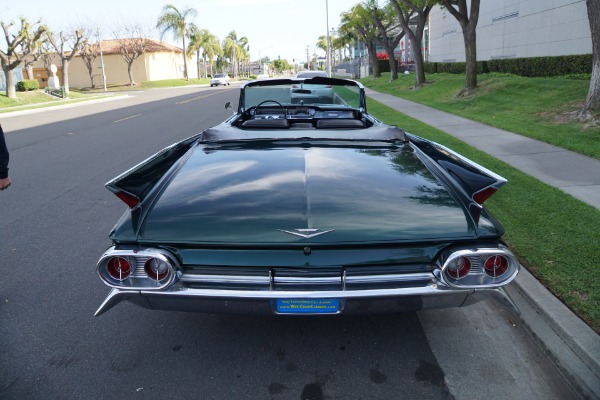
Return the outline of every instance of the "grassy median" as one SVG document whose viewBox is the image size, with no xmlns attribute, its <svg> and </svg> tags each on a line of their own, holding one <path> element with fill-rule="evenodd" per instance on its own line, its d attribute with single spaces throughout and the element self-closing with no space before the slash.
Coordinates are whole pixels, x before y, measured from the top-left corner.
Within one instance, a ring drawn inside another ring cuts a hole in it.
<svg viewBox="0 0 600 400">
<path fill-rule="evenodd" d="M 597 277 L 599 269 L 598 262 L 600 251 L 600 211 L 551 186 L 547 185 L 495 158 L 468 145 L 454 137 L 396 111 L 369 98 L 368 105 L 369 112 L 386 123 L 397 125 L 409 132 L 445 145 L 501 175 L 508 179 L 508 184 L 486 202 L 486 207 L 499 219 L 506 229 L 504 238 L 526 268 L 551 291 L 595 330 L 600 333 L 600 281 Z"/>
<path fill-rule="evenodd" d="M 414 74 L 400 75 L 398 80 L 390 82 L 388 73 L 379 78 L 366 77 L 360 81 L 372 89 L 400 97 L 438 109 L 542 141 L 592 157 L 600 159 L 600 125 L 592 126 L 577 121 L 577 112 L 581 109 L 589 88 L 589 80 L 578 80 L 579 76 L 546 78 L 528 78 L 504 74 L 483 74 L 478 76 L 479 87 L 472 96 L 461 98 L 455 97 L 464 86 L 465 80 L 464 75 L 452 74 L 427 74 L 428 84 L 417 90 L 412 89 L 415 83 Z"/>
</svg>

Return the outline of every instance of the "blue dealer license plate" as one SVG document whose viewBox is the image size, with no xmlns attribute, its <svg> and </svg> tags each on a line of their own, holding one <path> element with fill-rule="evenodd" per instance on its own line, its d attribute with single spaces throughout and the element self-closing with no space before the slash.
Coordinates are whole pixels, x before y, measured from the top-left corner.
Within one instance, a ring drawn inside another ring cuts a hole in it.
<svg viewBox="0 0 600 400">
<path fill-rule="evenodd" d="M 278 313 L 287 314 L 328 314 L 337 313 L 339 310 L 339 299 L 276 299 L 276 309 Z"/>
</svg>

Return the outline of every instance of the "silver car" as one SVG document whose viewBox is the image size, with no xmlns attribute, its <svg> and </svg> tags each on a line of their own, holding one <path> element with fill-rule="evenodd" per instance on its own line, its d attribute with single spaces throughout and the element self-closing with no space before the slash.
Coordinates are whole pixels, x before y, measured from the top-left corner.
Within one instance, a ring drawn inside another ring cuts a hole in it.
<svg viewBox="0 0 600 400">
<path fill-rule="evenodd" d="M 230 79 L 228 75 L 223 73 L 218 73 L 213 76 L 210 82 L 211 87 L 215 86 L 224 85 L 230 85 Z"/>
</svg>

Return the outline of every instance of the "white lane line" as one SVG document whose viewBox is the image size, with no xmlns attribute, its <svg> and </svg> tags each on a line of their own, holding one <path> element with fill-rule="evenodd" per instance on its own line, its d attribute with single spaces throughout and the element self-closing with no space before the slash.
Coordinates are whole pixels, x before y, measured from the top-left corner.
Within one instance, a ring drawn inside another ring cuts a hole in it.
<svg viewBox="0 0 600 400">
<path fill-rule="evenodd" d="M 115 123 L 121 122 L 123 121 L 137 117 L 143 115 L 141 114 L 138 114 L 124 118 L 114 121 L 112 122 Z"/>
</svg>

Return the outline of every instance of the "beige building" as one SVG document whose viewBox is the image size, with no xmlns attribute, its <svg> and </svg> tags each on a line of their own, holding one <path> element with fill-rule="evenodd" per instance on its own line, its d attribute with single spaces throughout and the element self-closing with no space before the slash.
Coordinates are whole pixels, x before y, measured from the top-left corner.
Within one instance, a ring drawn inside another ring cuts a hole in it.
<svg viewBox="0 0 600 400">
<path fill-rule="evenodd" d="M 149 43 L 145 53 L 133 62 L 132 69 L 133 78 L 136 83 L 169 79 L 184 79 L 184 62 L 182 49 L 173 45 L 148 38 Z M 130 82 L 127 69 L 127 64 L 121 55 L 117 40 L 103 40 L 101 44 L 107 86 L 128 84 Z M 91 88 L 91 82 L 88 70 L 81 57 L 77 55 L 69 64 L 69 87 L 74 88 Z M 102 87 L 103 83 L 102 76 L 102 62 L 99 54 L 94 63 L 94 81 L 97 87 Z M 45 87 L 47 78 L 45 70 L 39 66 L 34 69 L 34 75 L 40 82 L 40 87 Z M 190 78 L 197 78 L 197 70 L 195 62 L 188 58 L 188 71 Z M 60 83 L 62 87 L 62 76 L 60 72 L 61 65 L 57 56 L 55 62 L 59 70 L 57 76 L 61 79 Z"/>
</svg>

